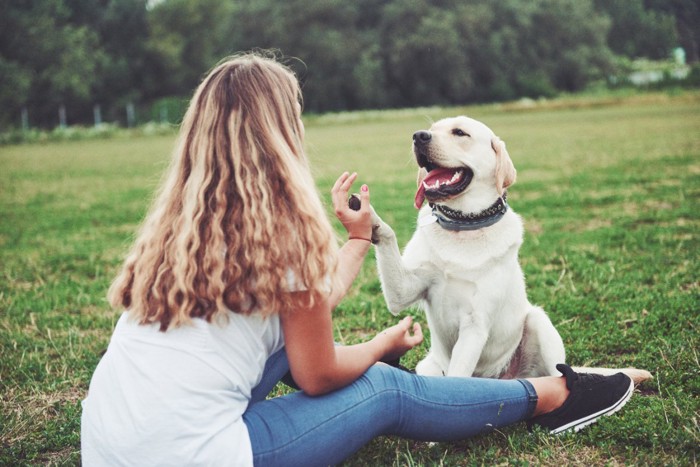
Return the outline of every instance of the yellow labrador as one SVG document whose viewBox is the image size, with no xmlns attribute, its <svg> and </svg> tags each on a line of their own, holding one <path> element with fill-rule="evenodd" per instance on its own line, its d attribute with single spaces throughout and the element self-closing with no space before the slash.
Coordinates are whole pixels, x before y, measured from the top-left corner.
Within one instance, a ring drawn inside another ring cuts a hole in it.
<svg viewBox="0 0 700 467">
<path fill-rule="evenodd" d="M 462 116 L 438 121 L 427 131 L 418 131 L 413 136 L 413 149 L 419 168 L 415 206 L 419 209 L 418 226 L 401 256 L 394 231 L 373 211 L 373 235 L 381 284 L 389 310 L 395 314 L 416 303 L 425 310 L 431 334 L 431 346 L 428 354 L 416 367 L 416 373 L 426 375 L 473 376 L 496 378 L 520 378 L 559 374 L 555 364 L 565 362 L 565 351 L 562 339 L 543 309 L 528 302 L 523 274 L 518 259 L 518 252 L 523 240 L 523 224 L 521 219 L 507 204 L 506 189 L 516 181 L 516 170 L 503 143 L 484 123 Z M 637 383 L 652 376 L 642 370 L 626 369 Z M 619 370 L 596 369 L 596 373 L 611 373 Z"/>
</svg>

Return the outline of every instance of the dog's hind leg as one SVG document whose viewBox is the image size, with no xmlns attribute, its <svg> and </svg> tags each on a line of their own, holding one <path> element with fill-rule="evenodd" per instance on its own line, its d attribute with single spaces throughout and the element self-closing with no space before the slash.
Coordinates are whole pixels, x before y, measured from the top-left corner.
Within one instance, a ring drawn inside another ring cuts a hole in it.
<svg viewBox="0 0 700 467">
<path fill-rule="evenodd" d="M 529 377 L 561 374 L 555 368 L 555 364 L 565 362 L 565 353 L 563 343 L 560 336 L 547 316 L 541 308 L 533 306 L 527 318 L 523 335 L 523 343 L 521 347 L 523 354 L 518 377 Z M 592 373 L 606 375 L 612 375 L 620 372 L 624 373 L 632 379 L 636 385 L 653 378 L 652 374 L 646 370 L 633 368 L 573 367 L 574 371 L 581 373 Z"/>
<path fill-rule="evenodd" d="M 612 368 L 590 367 L 572 367 L 577 373 L 588 373 L 606 375 L 612 375 L 621 372 L 627 375 L 634 381 L 635 385 L 638 385 L 643 382 L 654 378 L 652 374 L 646 370 L 634 368 Z"/>
<path fill-rule="evenodd" d="M 556 368 L 557 363 L 566 363 L 565 348 L 560 335 L 542 308 L 535 306 L 531 306 L 524 324 L 523 336 L 520 351 L 521 360 L 518 372 L 518 377 L 555 376 L 561 375 Z"/>
</svg>

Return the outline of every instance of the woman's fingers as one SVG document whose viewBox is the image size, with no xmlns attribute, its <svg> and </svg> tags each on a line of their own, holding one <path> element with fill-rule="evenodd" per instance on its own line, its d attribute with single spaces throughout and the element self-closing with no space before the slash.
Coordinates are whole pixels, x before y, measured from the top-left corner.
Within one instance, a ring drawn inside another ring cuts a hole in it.
<svg viewBox="0 0 700 467">
<path fill-rule="evenodd" d="M 343 191 L 348 192 L 350 188 L 357 178 L 358 174 L 355 172 L 348 176 L 342 185 L 342 187 Z"/>
<path fill-rule="evenodd" d="M 360 238 L 370 240 L 372 227 L 371 220 L 369 198 L 369 189 L 366 184 L 361 186 L 359 199 L 350 205 L 348 197 L 348 193 L 353 184 L 357 179 L 358 175 L 356 172 L 350 173 L 344 172 L 336 181 L 332 189 L 332 201 L 336 216 L 347 230 L 351 237 Z M 359 201 L 359 210 L 357 209 L 357 201 Z"/>
<path fill-rule="evenodd" d="M 413 347 L 421 343 L 423 340 L 422 328 L 418 322 L 413 323 L 413 319 L 410 315 L 401 321 L 399 325 L 403 332 L 403 337 L 408 344 Z M 410 334 L 412 330 L 413 334 Z"/>
<path fill-rule="evenodd" d="M 347 177 L 350 174 L 347 172 L 342 173 L 335 182 L 331 190 L 331 191 L 334 195 L 338 190 L 341 185 Z"/>
<path fill-rule="evenodd" d="M 408 316 L 399 321 L 396 325 L 386 329 L 377 336 L 384 339 L 387 347 L 384 357 L 389 358 L 396 358 L 400 357 L 413 348 L 423 342 L 423 335 L 421 327 L 419 323 L 414 323 L 412 317 Z"/>
<path fill-rule="evenodd" d="M 357 173 L 353 172 L 352 175 L 346 172 L 337 180 L 338 186 L 338 192 L 347 194 L 350 188 L 357 178 Z"/>
<path fill-rule="evenodd" d="M 347 206 L 348 193 L 352 185 L 357 177 L 357 173 L 344 172 L 336 181 L 331 191 L 333 203 L 336 211 Z"/>
<path fill-rule="evenodd" d="M 361 188 L 360 193 L 360 210 L 368 210 L 370 205 L 370 201 L 369 188 L 365 183 Z"/>
<path fill-rule="evenodd" d="M 416 323 L 413 324 L 413 332 L 412 341 L 414 346 L 419 345 L 423 340 L 423 336 L 422 329 L 420 324 L 416 322 Z"/>
</svg>

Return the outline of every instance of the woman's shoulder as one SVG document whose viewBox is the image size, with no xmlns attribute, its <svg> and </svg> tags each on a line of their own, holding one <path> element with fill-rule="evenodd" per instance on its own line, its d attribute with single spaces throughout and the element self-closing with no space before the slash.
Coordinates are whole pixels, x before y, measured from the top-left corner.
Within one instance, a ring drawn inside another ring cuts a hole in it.
<svg viewBox="0 0 700 467">
<path fill-rule="evenodd" d="M 211 323 L 205 324 L 201 322 L 196 325 L 206 327 L 214 335 L 222 336 L 228 341 L 235 339 L 247 338 L 262 339 L 270 341 L 276 341 L 280 339 L 282 333 L 279 315 L 275 313 L 267 315 L 260 313 L 243 314 L 239 313 L 228 312 L 226 315 L 214 318 Z"/>
<path fill-rule="evenodd" d="M 170 346 L 188 346 L 207 347 L 223 345 L 230 346 L 256 345 L 257 341 L 269 350 L 279 348 L 283 340 L 279 315 L 275 313 L 267 315 L 260 313 L 245 314 L 228 311 L 213 316 L 210 321 L 200 318 L 193 318 L 187 323 L 162 331 L 159 323 L 139 323 L 137 319 L 131 317 L 128 311 L 122 314 L 117 322 L 112 339 L 117 340 L 123 339 L 127 340 L 135 339 L 143 343 L 149 342 L 163 344 Z"/>
</svg>

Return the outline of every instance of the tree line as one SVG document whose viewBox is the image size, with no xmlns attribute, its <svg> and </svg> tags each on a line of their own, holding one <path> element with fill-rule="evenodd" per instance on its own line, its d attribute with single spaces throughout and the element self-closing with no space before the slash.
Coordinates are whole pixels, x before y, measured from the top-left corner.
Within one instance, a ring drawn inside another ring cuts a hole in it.
<svg viewBox="0 0 700 467">
<path fill-rule="evenodd" d="M 161 112 L 174 102 L 176 109 L 188 97 L 206 71 L 226 55 L 255 48 L 279 50 L 302 80 L 306 110 L 317 112 L 377 108 L 456 104 L 553 95 L 562 91 L 576 91 L 615 72 L 620 57 L 660 59 L 669 57 L 672 49 L 681 44 L 689 62 L 698 62 L 700 8 L 695 0 L 203 0 L 0 0 L 0 128 L 17 127 L 23 114 L 25 125 L 55 127 L 61 108 L 68 123 L 93 123 L 97 110 L 104 121 L 125 121 L 130 106 L 142 114 L 156 103 Z"/>
</svg>

